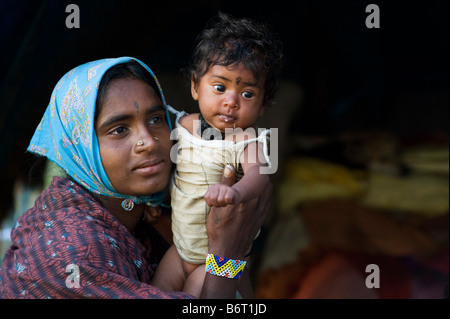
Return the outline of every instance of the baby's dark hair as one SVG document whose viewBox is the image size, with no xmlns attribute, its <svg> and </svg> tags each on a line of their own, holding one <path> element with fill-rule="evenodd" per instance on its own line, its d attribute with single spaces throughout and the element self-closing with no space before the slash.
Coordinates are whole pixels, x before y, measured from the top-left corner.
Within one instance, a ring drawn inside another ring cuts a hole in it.
<svg viewBox="0 0 450 319">
<path fill-rule="evenodd" d="M 265 88 L 264 105 L 269 106 L 275 94 L 277 81 L 280 75 L 283 62 L 282 44 L 279 38 L 267 25 L 258 23 L 252 20 L 246 18 L 238 19 L 224 13 L 219 12 L 219 14 L 208 22 L 207 26 L 200 34 L 197 38 L 195 48 L 192 55 L 190 63 L 186 71 L 186 76 L 189 82 L 198 83 L 201 77 L 208 72 L 211 66 L 218 65 L 227 67 L 239 64 L 252 71 L 253 75 L 258 79 L 262 76 L 265 76 Z"/>
</svg>

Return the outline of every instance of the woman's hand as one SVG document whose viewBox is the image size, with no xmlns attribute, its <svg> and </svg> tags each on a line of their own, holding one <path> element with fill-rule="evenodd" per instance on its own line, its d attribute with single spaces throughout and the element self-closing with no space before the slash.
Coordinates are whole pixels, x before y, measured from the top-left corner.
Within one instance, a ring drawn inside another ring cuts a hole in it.
<svg viewBox="0 0 450 319">
<path fill-rule="evenodd" d="M 244 260 L 246 253 L 250 250 L 251 246 L 269 211 L 270 205 L 270 200 L 273 189 L 273 185 L 269 182 L 265 185 L 261 185 L 264 189 L 261 196 L 257 197 L 246 202 L 235 205 L 228 205 L 224 207 L 211 207 L 207 222 L 207 231 L 209 238 L 209 253 L 228 258 L 235 259 Z M 207 273 L 206 275 L 201 297 L 204 298 L 235 298 L 235 294 L 237 286 L 238 280 L 230 279 L 216 276 Z M 222 177 L 221 183 L 231 186 L 235 181 L 235 172 L 226 168 Z"/>
</svg>

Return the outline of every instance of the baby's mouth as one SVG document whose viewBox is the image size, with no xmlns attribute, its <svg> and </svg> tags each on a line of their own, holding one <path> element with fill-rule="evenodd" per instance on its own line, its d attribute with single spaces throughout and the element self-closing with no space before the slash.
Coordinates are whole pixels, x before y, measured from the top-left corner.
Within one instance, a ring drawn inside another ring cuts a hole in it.
<svg viewBox="0 0 450 319">
<path fill-rule="evenodd" d="M 236 118 L 232 116 L 221 114 L 219 115 L 219 119 L 227 123 L 234 123 L 236 120 Z"/>
</svg>

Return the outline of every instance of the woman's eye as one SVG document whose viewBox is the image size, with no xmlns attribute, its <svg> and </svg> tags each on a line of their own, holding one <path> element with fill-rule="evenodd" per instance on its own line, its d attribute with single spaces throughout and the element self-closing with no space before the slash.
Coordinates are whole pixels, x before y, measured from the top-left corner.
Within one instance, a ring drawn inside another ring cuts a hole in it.
<svg viewBox="0 0 450 319">
<path fill-rule="evenodd" d="M 214 89 L 217 91 L 222 93 L 225 92 L 225 87 L 222 85 L 213 85 Z"/>
<path fill-rule="evenodd" d="M 158 124 L 163 122 L 164 121 L 164 117 L 162 116 L 155 116 L 151 118 L 149 122 L 152 125 Z"/>
<path fill-rule="evenodd" d="M 126 132 L 126 128 L 122 126 L 120 127 L 119 127 L 111 131 L 111 134 L 114 135 L 120 135 L 125 133 Z"/>
<path fill-rule="evenodd" d="M 253 97 L 255 95 L 251 92 L 246 91 L 242 93 L 242 96 L 245 98 L 249 99 Z"/>
</svg>

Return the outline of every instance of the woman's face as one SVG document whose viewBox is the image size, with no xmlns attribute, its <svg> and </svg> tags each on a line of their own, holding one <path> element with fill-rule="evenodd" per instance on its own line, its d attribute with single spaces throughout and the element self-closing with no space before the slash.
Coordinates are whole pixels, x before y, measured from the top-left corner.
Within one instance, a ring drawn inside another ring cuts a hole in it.
<svg viewBox="0 0 450 319">
<path fill-rule="evenodd" d="M 163 190 L 168 183 L 172 166 L 170 158 L 170 150 L 172 146 L 169 127 L 167 123 L 165 109 L 159 97 L 147 83 L 137 79 L 119 79 L 111 81 L 107 88 L 106 97 L 96 120 L 95 128 L 99 144 L 102 162 L 109 179 L 118 193 L 134 196 L 145 196 Z"/>
</svg>

